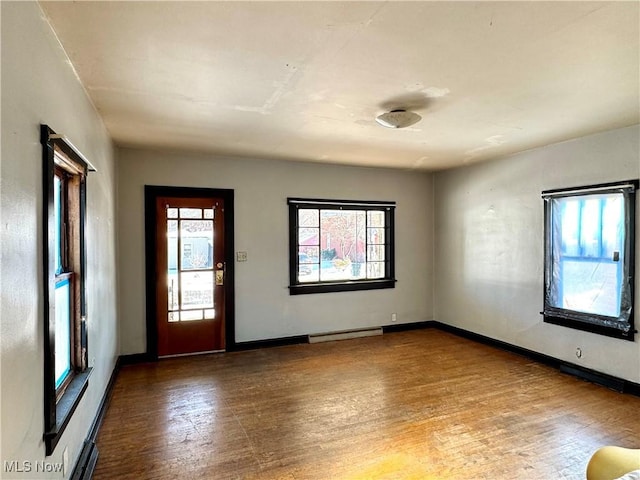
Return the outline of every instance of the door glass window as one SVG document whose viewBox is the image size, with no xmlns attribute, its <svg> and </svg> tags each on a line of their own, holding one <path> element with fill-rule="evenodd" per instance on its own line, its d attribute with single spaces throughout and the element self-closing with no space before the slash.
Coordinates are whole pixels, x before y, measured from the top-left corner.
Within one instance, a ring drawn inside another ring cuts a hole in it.
<svg viewBox="0 0 640 480">
<path fill-rule="evenodd" d="M 168 296 L 168 321 L 173 322 L 211 319 L 215 318 L 214 299 L 214 260 L 213 209 L 189 208 L 167 208 Z"/>
</svg>

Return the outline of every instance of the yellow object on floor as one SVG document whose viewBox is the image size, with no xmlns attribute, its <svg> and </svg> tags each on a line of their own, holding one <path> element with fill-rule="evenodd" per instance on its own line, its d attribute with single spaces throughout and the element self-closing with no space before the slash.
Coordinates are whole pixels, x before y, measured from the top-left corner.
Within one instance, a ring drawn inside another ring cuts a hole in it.
<svg viewBox="0 0 640 480">
<path fill-rule="evenodd" d="M 592 456 L 588 464 L 586 474 L 587 480 L 615 480 L 630 472 L 640 469 L 640 449 L 632 449 L 615 446 L 606 446 L 597 450 Z"/>
</svg>

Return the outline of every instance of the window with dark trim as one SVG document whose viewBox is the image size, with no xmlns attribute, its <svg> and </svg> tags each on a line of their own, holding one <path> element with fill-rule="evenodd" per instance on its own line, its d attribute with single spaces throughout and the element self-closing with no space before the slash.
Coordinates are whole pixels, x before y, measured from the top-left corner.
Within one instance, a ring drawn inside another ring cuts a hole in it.
<svg viewBox="0 0 640 480">
<path fill-rule="evenodd" d="M 43 147 L 43 212 L 44 318 L 44 402 L 46 455 L 51 454 L 86 389 L 90 370 L 87 364 L 87 351 L 85 285 L 85 242 L 86 180 L 88 164 L 66 139 L 53 131 L 44 124 L 41 128 L 41 140 Z"/>
<path fill-rule="evenodd" d="M 394 241 L 394 224 L 395 202 L 331 200 L 289 198 L 290 262 L 290 295 L 301 294 L 391 288 L 395 288 Z"/>
<path fill-rule="evenodd" d="M 635 193 L 638 188 L 638 180 L 629 181 L 566 189 L 552 190 L 542 192 L 545 208 L 545 270 L 544 321 L 613 337 L 634 340 L 634 299 Z"/>
</svg>

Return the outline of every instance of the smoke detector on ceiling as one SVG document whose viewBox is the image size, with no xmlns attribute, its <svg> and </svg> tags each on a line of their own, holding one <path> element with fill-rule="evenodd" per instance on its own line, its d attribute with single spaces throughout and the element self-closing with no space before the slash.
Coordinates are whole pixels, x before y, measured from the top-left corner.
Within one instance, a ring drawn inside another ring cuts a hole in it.
<svg viewBox="0 0 640 480">
<path fill-rule="evenodd" d="M 417 113 L 401 109 L 397 110 L 393 110 L 382 114 L 376 117 L 376 122 L 381 125 L 388 128 L 404 128 L 413 125 L 423 118 Z"/>
</svg>

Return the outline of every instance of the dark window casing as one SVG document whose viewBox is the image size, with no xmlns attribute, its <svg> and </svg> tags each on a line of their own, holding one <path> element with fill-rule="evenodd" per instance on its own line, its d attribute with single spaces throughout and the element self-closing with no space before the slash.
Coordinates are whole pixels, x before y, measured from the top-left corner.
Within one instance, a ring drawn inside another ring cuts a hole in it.
<svg viewBox="0 0 640 480">
<path fill-rule="evenodd" d="M 395 272 L 395 202 L 377 201 L 330 200 L 320 199 L 288 198 L 289 212 L 289 267 L 290 279 L 289 290 L 291 295 L 352 291 L 394 288 L 396 283 Z M 379 278 L 365 278 L 342 280 L 320 280 L 309 282 L 301 282 L 298 277 L 300 265 L 299 251 L 300 245 L 298 235 L 299 234 L 298 213 L 300 209 L 316 209 L 320 211 L 332 210 L 343 211 L 384 212 L 384 274 Z"/>
<path fill-rule="evenodd" d="M 88 379 L 91 372 L 87 362 L 86 300 L 85 296 L 86 262 L 85 228 L 86 210 L 86 176 L 91 167 L 64 137 L 57 134 L 46 125 L 41 125 L 41 142 L 43 149 L 43 288 L 44 309 L 43 313 L 44 339 L 44 437 L 47 456 L 52 454 L 70 419 L 88 386 Z M 55 294 L 56 282 L 66 280 L 71 284 L 70 302 L 71 306 L 69 332 L 71 370 L 60 386 L 56 384 L 56 303 Z M 60 245 L 56 246 L 56 212 L 54 206 L 54 178 L 57 174 L 62 180 L 62 208 L 64 223 Z M 56 257 L 59 251 L 62 264 L 56 268 Z M 73 213 L 69 208 L 73 204 Z"/>
<path fill-rule="evenodd" d="M 544 255 L 544 309 L 542 313 L 545 322 L 621 339 L 633 341 L 636 331 L 634 327 L 635 237 L 635 208 L 638 180 L 627 181 L 561 189 L 543 191 L 545 232 Z M 576 265 L 601 266 L 617 271 L 617 275 L 615 300 L 619 306 L 619 311 L 615 315 L 597 311 L 588 311 L 568 308 L 559 304 L 563 289 L 573 287 L 570 277 L 564 278 L 564 264 L 576 269 Z M 622 240 L 619 250 L 609 251 L 603 247 L 604 225 L 604 197 L 613 195 L 622 198 L 623 216 L 621 223 Z M 575 222 L 571 225 L 567 226 L 562 223 L 561 202 L 573 201 Z M 585 219 L 591 223 L 592 236 L 598 241 L 587 244 L 579 242 L 583 228 L 581 224 Z M 564 237 L 563 228 L 569 230 L 573 228 L 577 233 L 578 240 L 568 249 Z M 587 201 L 600 206 L 596 214 L 583 211 L 584 205 Z"/>
</svg>

